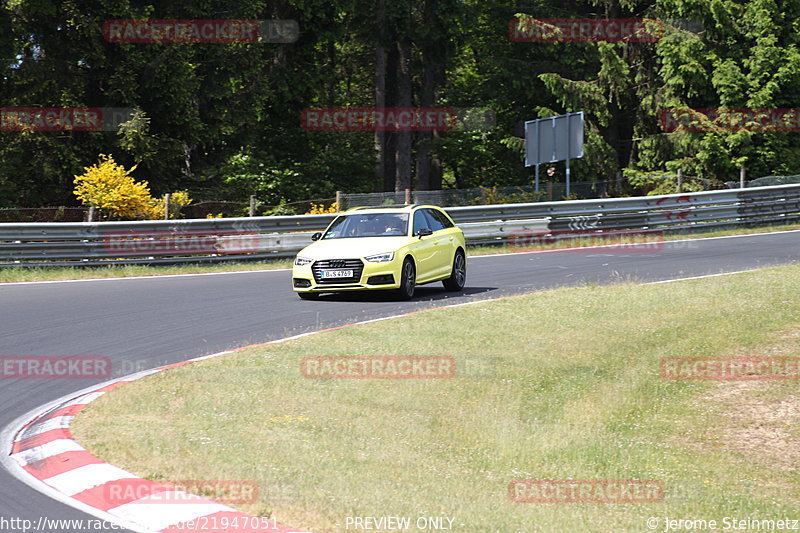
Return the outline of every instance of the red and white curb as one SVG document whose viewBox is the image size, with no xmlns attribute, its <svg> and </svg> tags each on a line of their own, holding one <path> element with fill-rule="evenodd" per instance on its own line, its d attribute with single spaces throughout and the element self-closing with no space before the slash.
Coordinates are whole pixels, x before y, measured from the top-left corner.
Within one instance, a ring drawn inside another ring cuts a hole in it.
<svg viewBox="0 0 800 533">
<path fill-rule="evenodd" d="M 115 388 L 161 371 L 258 346 L 280 343 L 323 332 L 392 319 L 434 309 L 475 304 L 490 300 L 475 300 L 364 321 L 301 334 L 265 343 L 242 347 L 141 372 L 87 388 L 38 408 L 16 419 L 0 432 L 0 461 L 15 477 L 37 490 L 63 503 L 103 520 L 114 523 L 138 533 L 214 533 L 218 532 L 255 533 L 308 533 L 277 524 L 275 520 L 249 516 L 225 505 L 144 479 L 115 466 L 105 463 L 82 447 L 70 433 L 70 424 L 74 417 L 91 402 Z"/>
<path fill-rule="evenodd" d="M 20 418 L 4 432 L 2 441 L 11 454 L 3 457 L 3 462 L 10 472 L 29 485 L 60 501 L 94 516 L 140 533 L 176 533 L 188 531 L 210 533 L 217 531 L 290 533 L 296 530 L 259 517 L 252 517 L 225 505 L 138 477 L 127 471 L 102 461 L 81 446 L 72 436 L 69 426 L 74 417 L 91 402 L 115 388 L 157 372 L 194 362 L 205 357 L 161 367 L 108 382 L 79 392 L 67 399 L 58 400 L 40 409 L 38 413 Z M 208 357 L 218 356 L 228 352 L 223 352 Z"/>
</svg>

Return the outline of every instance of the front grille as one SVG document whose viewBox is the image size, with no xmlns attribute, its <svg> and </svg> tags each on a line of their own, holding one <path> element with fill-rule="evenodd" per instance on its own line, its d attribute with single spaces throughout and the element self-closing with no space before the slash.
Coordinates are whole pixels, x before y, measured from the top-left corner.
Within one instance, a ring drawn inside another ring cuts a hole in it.
<svg viewBox="0 0 800 533">
<path fill-rule="evenodd" d="M 359 283 L 364 266 L 360 259 L 334 259 L 332 260 L 326 260 L 316 261 L 312 266 L 312 271 L 317 284 L 336 284 Z M 322 272 L 326 270 L 343 270 L 353 269 L 353 277 L 343 278 L 331 278 L 323 279 Z"/>
</svg>

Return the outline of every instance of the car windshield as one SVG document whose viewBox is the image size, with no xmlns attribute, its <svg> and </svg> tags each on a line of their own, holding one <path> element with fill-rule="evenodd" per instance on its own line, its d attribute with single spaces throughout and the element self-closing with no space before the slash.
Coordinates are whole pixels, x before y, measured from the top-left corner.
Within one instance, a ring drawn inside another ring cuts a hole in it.
<svg viewBox="0 0 800 533">
<path fill-rule="evenodd" d="M 365 237 L 406 236 L 408 228 L 408 213 L 357 213 L 338 217 L 329 228 L 322 238 L 326 239 Z"/>
</svg>

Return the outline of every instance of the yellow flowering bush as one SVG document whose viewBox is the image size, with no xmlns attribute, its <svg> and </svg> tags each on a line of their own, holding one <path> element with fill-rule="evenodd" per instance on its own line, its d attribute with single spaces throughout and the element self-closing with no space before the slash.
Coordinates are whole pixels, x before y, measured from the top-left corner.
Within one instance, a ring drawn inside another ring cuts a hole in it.
<svg viewBox="0 0 800 533">
<path fill-rule="evenodd" d="M 115 162 L 111 155 L 101 155 L 99 163 L 85 168 L 85 173 L 74 178 L 75 185 L 74 194 L 82 203 L 100 209 L 110 217 L 119 218 L 149 218 L 153 212 L 157 200 L 152 198 L 147 181 L 138 182 L 130 175 L 136 166 L 128 170 Z"/>
<path fill-rule="evenodd" d="M 306 214 L 331 214 L 339 212 L 339 205 L 335 202 L 328 207 L 321 203 L 320 204 L 310 203 L 311 208 Z"/>
<path fill-rule="evenodd" d="M 192 200 L 189 196 L 188 191 L 178 191 L 170 194 L 170 218 L 175 218 L 183 207 L 190 204 Z M 153 210 L 151 214 L 151 218 L 164 219 L 164 206 L 165 196 L 159 200 L 155 201 Z"/>
<path fill-rule="evenodd" d="M 110 218 L 159 219 L 164 218 L 164 198 L 159 199 L 152 197 L 147 181 L 136 181 L 131 175 L 136 166 L 127 169 L 116 163 L 111 155 L 101 155 L 98 163 L 85 168 L 84 174 L 75 177 L 75 185 L 74 194 L 82 203 L 99 209 Z M 187 191 L 178 191 L 170 195 L 170 218 L 176 216 L 182 207 L 192 202 Z"/>
</svg>

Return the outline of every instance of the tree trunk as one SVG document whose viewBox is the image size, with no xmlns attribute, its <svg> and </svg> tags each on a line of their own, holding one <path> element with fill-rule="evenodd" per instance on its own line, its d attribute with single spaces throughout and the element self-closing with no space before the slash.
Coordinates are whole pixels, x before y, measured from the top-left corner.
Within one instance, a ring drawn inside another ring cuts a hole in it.
<svg viewBox="0 0 800 533">
<path fill-rule="evenodd" d="M 439 36 L 448 34 L 448 26 L 441 20 L 439 10 L 443 8 L 439 0 L 425 0 L 421 24 L 425 27 L 424 36 L 418 44 L 421 49 L 422 77 L 420 91 L 420 104 L 422 108 L 435 107 L 437 103 L 437 88 L 444 84 L 446 66 L 451 55 L 452 43 L 443 41 Z M 442 178 L 442 168 L 441 161 L 434 156 L 434 149 L 440 134 L 438 131 L 419 132 L 416 137 L 416 187 L 420 190 L 441 190 Z"/>
<path fill-rule="evenodd" d="M 378 39 L 375 56 L 375 108 L 386 108 L 386 64 L 387 60 L 385 46 L 386 31 L 385 0 L 377 0 L 377 14 L 376 19 Z M 376 129 L 374 136 L 374 142 L 376 154 L 375 168 L 374 172 L 376 190 L 386 190 L 385 177 L 385 160 L 386 156 L 385 143 L 385 132 Z"/>
<path fill-rule="evenodd" d="M 412 106 L 412 89 L 411 66 L 411 46 L 410 39 L 405 36 L 401 36 L 396 40 L 397 58 L 397 107 L 408 108 Z M 411 143 L 412 139 L 410 131 L 401 131 L 397 133 L 395 181 L 395 191 L 403 191 L 411 187 Z"/>
<path fill-rule="evenodd" d="M 416 172 L 416 188 L 419 190 L 431 190 L 431 179 L 432 165 L 431 152 L 433 137 L 433 131 L 425 131 L 417 133 Z M 433 107 L 435 102 L 435 74 L 434 67 L 426 53 L 423 70 L 422 83 L 420 98 L 420 107 L 425 108 Z"/>
<path fill-rule="evenodd" d="M 383 134 L 383 150 L 382 154 L 383 164 L 383 190 L 387 192 L 395 191 L 396 171 L 396 157 L 397 133 L 393 131 L 385 131 Z M 392 45 L 388 50 L 386 67 L 385 72 L 385 107 L 393 107 L 396 105 L 397 93 L 397 73 L 398 55 L 396 46 Z"/>
<path fill-rule="evenodd" d="M 431 190 L 441 190 L 442 188 L 443 173 L 442 162 L 438 157 L 435 156 L 431 158 L 431 168 L 429 185 Z M 433 132 L 433 137 L 432 139 L 434 143 L 439 137 L 439 132 Z"/>
</svg>

